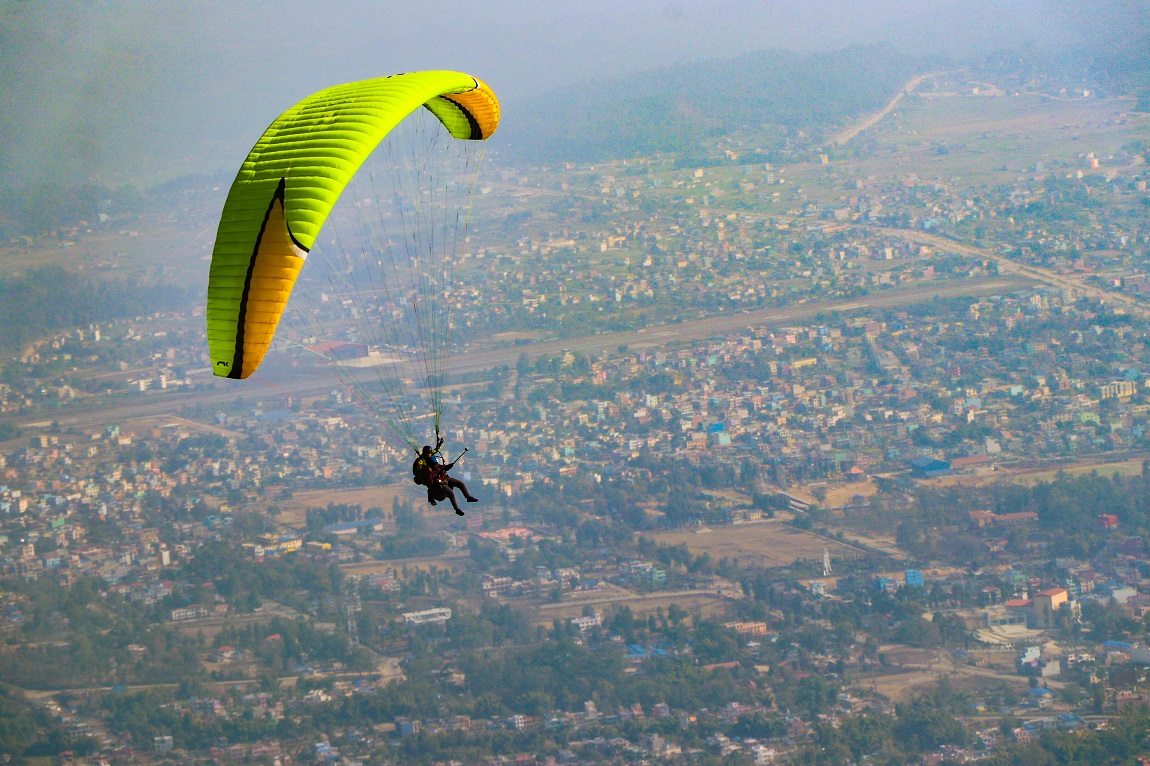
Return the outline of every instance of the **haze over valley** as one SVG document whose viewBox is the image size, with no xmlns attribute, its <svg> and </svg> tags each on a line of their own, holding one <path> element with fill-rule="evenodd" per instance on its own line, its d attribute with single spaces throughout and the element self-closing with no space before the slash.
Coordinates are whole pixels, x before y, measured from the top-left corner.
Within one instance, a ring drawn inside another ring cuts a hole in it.
<svg viewBox="0 0 1150 766">
<path fill-rule="evenodd" d="M 0 754 L 14 763 L 274 763 L 575 764 L 1140 763 L 1146 751 L 1150 596 L 1150 268 L 1150 15 L 1141 2 L 665 2 L 380 6 L 357 3 L 229 5 L 200 1 L 164 6 L 129 2 L 77 7 L 0 3 L 0 273 Z M 246 244 L 233 300 L 215 282 L 244 222 L 237 167 L 275 116 L 321 87 L 425 69 L 456 69 L 482 81 L 449 91 L 473 139 L 490 130 L 474 93 L 499 97 L 498 128 L 488 140 L 458 141 L 423 107 L 383 140 L 313 232 L 297 218 L 291 165 Z M 305 265 L 261 365 L 244 358 L 245 316 L 275 224 Z M 478 498 L 457 513 L 412 479 L 412 452 L 440 430 L 452 476 Z"/>
</svg>

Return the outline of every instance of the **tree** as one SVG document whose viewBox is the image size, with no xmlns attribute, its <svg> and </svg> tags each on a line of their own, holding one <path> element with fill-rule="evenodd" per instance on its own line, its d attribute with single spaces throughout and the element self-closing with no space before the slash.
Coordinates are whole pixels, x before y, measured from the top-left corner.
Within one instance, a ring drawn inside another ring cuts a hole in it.
<svg viewBox="0 0 1150 766">
<path fill-rule="evenodd" d="M 945 744 L 963 745 L 967 740 L 968 736 L 962 725 L 951 712 L 920 705 L 914 705 L 899 709 L 899 720 L 893 730 L 894 738 L 905 751 L 915 753 L 936 748 Z"/>
<path fill-rule="evenodd" d="M 811 675 L 799 681 L 795 690 L 795 703 L 811 715 L 817 715 L 833 705 L 837 698 L 838 688 L 836 684 L 818 675 Z"/>
</svg>

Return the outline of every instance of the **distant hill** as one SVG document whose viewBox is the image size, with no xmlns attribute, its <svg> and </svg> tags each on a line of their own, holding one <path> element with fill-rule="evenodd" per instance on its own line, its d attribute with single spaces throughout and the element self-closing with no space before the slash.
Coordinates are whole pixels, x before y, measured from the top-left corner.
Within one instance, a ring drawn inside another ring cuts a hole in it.
<svg viewBox="0 0 1150 766">
<path fill-rule="evenodd" d="M 498 144 L 504 156 L 511 161 L 591 161 L 638 156 L 659 152 L 696 152 L 702 140 L 744 129 L 771 126 L 787 131 L 821 131 L 883 105 L 921 64 L 883 45 L 853 47 L 829 53 L 799 54 L 777 51 L 752 54 L 732 59 L 671 67 L 607 82 L 581 84 L 531 99 L 507 104 Z"/>
<path fill-rule="evenodd" d="M 983 71 L 992 77 L 999 78 L 1000 84 L 1023 88 L 1033 87 L 1036 83 L 1048 91 L 1063 87 L 1069 90 L 1090 89 L 1097 97 L 1108 98 L 1118 96 L 1141 95 L 1144 101 L 1150 96 L 1150 34 L 1128 43 L 1103 46 L 1081 46 L 1055 51 L 1030 48 L 1006 50 L 986 57 L 971 66 L 976 71 Z"/>
<path fill-rule="evenodd" d="M 81 277 L 58 267 L 38 267 L 18 277 L 0 277 L 0 325 L 4 330 L 0 335 L 0 354 L 8 354 L 25 348 L 31 342 L 42 338 L 54 330 L 103 323 L 117 319 L 188 307 L 195 293 L 192 289 L 170 285 L 143 285 L 139 283 L 105 279 L 101 280 Z"/>
<path fill-rule="evenodd" d="M 655 70 L 615 80 L 580 84 L 533 98 L 507 103 L 496 145 L 508 162 L 599 161 L 668 152 L 693 155 L 715 137 L 763 127 L 777 128 L 777 149 L 798 131 L 806 131 L 816 145 L 820 136 L 860 115 L 881 107 L 912 74 L 935 68 L 968 67 L 1005 79 L 1018 87 L 1037 82 L 1046 86 L 1091 89 L 1097 96 L 1140 95 L 1139 109 L 1150 106 L 1150 35 L 1135 18 L 1110 43 L 1082 42 L 1083 35 L 1064 35 L 1061 44 L 1038 46 L 1014 38 L 1015 46 L 972 57 L 962 56 L 963 45 L 954 45 L 950 56 L 918 56 L 881 44 L 857 46 L 826 53 L 802 54 L 774 51 Z M 963 32 L 961 19 L 938 13 L 918 20 L 920 34 L 929 37 L 951 34 L 961 37 L 987 33 L 982 24 Z M 1019 24 L 1028 2 L 1008 2 Z M 1134 13 L 1126 4 L 1118 3 L 1117 10 Z M 1086 21 L 1066 8 L 1067 17 Z M 976 12 L 968 21 L 976 22 L 981 18 Z"/>
</svg>

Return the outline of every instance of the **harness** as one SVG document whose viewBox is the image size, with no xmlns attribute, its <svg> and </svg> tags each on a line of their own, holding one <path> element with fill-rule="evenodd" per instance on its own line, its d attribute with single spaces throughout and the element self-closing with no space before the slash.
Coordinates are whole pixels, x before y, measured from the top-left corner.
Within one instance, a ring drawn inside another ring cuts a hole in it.
<svg viewBox="0 0 1150 766">
<path fill-rule="evenodd" d="M 413 464 L 412 470 L 414 483 L 426 486 L 431 486 L 444 483 L 447 477 L 447 469 L 441 464 L 434 460 L 434 456 L 430 461 L 420 455 Z"/>
</svg>

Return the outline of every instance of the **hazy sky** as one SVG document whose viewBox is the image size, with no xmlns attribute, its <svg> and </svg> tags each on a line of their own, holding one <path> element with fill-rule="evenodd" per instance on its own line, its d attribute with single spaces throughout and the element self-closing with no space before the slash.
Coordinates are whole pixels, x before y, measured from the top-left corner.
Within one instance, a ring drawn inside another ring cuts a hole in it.
<svg viewBox="0 0 1150 766">
<path fill-rule="evenodd" d="M 687 0 L 467 0 L 303 2 L 299 0 L 65 1 L 0 0 L 0 182 L 58 175 L 72 181 L 147 181 L 198 168 L 211 173 L 236 164 L 271 118 L 296 100 L 331 83 L 429 67 L 461 69 L 485 79 L 505 101 L 555 90 L 570 83 L 627 74 L 669 64 L 774 48 L 817 50 L 884 38 L 911 48 L 942 18 L 947 28 L 932 37 L 943 42 L 980 34 L 991 44 L 1015 42 L 1030 35 L 1048 38 L 1083 27 L 1077 17 L 1103 0 Z M 1105 0 L 1104 6 L 1146 7 L 1146 0 Z"/>
</svg>

